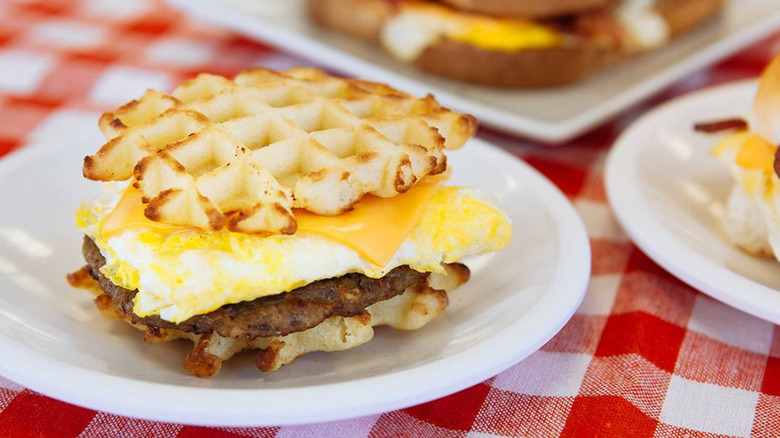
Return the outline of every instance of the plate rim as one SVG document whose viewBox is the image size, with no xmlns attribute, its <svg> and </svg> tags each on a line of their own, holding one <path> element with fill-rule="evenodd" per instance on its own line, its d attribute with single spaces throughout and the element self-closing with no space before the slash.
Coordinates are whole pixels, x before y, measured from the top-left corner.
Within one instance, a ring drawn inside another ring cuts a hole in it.
<svg viewBox="0 0 780 438">
<path fill-rule="evenodd" d="M 605 184 L 609 202 L 619 222 L 636 246 L 652 260 L 675 277 L 699 291 L 725 304 L 752 315 L 780 325 L 780 292 L 735 272 L 707 258 L 681 241 L 654 217 L 640 190 L 638 172 L 634 172 L 637 158 L 650 141 L 635 141 L 635 137 L 642 138 L 638 133 L 661 127 L 668 112 L 683 107 L 696 104 L 709 99 L 714 95 L 754 92 L 757 79 L 746 79 L 712 86 L 680 96 L 665 103 L 646 113 L 630 125 L 616 141 L 606 160 L 605 169 Z M 769 306 L 754 299 L 748 299 L 744 291 L 746 287 L 773 305 Z"/>
<path fill-rule="evenodd" d="M 28 388 L 76 405 L 100 411 L 152 420 L 186 424 L 232 426 L 288 425 L 347 419 L 407 407 L 448 395 L 483 381 L 510 367 L 540 348 L 558 332 L 572 316 L 584 297 L 590 276 L 591 256 L 589 242 L 584 225 L 570 202 L 549 180 L 519 158 L 483 140 L 474 138 L 467 147 L 475 153 L 506 161 L 508 166 L 516 168 L 529 190 L 553 219 L 559 239 L 559 257 L 557 268 L 551 275 L 551 281 L 539 298 L 525 313 L 526 317 L 515 321 L 483 343 L 416 367 L 383 375 L 344 382 L 294 388 L 250 389 L 216 389 L 140 381 L 86 369 L 58 360 L 54 360 L 25 346 L 4 333 L 0 333 L 0 351 L 8 352 L 0 365 L 0 375 Z M 43 153 L 51 153 L 56 146 L 30 146 L 0 160 L 0 176 Z M 516 338 L 518 327 L 546 327 L 546 332 L 523 348 L 497 354 L 495 346 Z M 399 381 L 424 389 L 381 400 L 374 395 L 394 386 Z M 205 394 L 215 399 L 222 397 L 231 400 L 230 408 L 221 410 L 212 405 L 206 406 L 196 401 Z M 473 372 L 474 362 L 462 358 L 483 356 L 487 352 L 499 358 Z M 448 378 L 434 385 L 427 381 L 432 369 L 441 374 L 442 361 L 446 362 Z M 149 390 L 158 395 L 158 402 L 152 407 L 137 399 Z M 334 407 L 313 409 L 306 400 L 327 399 Z M 258 399 L 276 404 L 274 412 L 258 412 Z M 363 397 L 356 401 L 355 397 L 366 384 L 372 385 L 371 397 Z M 297 406 L 298 410 L 291 414 L 278 406 Z M 562 307 L 557 301 L 562 297 L 568 299 L 568 305 Z M 160 388 L 164 388 L 166 397 L 159 399 Z M 55 379 L 44 376 L 69 376 Z M 100 390 L 112 387 L 110 393 Z M 135 394 L 136 402 L 127 394 Z"/>
<path fill-rule="evenodd" d="M 422 83 L 331 46 L 312 39 L 301 33 L 289 30 L 261 17 L 238 13 L 227 4 L 220 8 L 213 0 L 162 0 L 169 5 L 254 38 L 258 38 L 306 59 L 311 59 L 345 73 L 373 78 L 382 81 L 390 82 L 409 92 L 420 94 L 434 93 L 443 104 L 461 111 L 474 113 L 484 125 L 512 134 L 543 142 L 545 146 L 559 146 L 618 114 L 622 110 L 640 102 L 686 75 L 731 55 L 742 47 L 750 45 L 777 30 L 780 25 L 780 10 L 729 34 L 720 41 L 700 49 L 683 61 L 670 64 L 660 73 L 620 92 L 616 98 L 609 99 L 606 104 L 595 106 L 565 120 L 546 122 L 498 109 L 472 98 L 462 97 L 439 87 Z M 348 64 L 355 68 L 345 68 Z"/>
</svg>

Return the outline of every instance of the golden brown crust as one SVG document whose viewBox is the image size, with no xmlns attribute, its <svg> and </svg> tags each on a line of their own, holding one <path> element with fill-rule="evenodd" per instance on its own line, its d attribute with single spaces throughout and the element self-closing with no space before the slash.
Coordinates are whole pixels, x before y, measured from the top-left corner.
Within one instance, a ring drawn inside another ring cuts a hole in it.
<svg viewBox="0 0 780 438">
<path fill-rule="evenodd" d="M 537 19 L 542 18 L 549 18 L 558 16 L 574 14 L 589 10 L 601 8 L 607 6 L 612 0 L 524 0 L 520 1 L 516 0 L 442 0 L 442 2 L 461 10 L 475 13 L 506 17 L 521 17 Z"/>
<path fill-rule="evenodd" d="M 577 81 L 587 76 L 597 69 L 606 59 L 607 53 L 593 47 L 560 48 L 516 51 L 511 52 L 487 50 L 479 48 L 470 44 L 444 40 L 427 48 L 415 62 L 418 67 L 426 71 L 451 78 L 486 85 L 512 87 L 540 87 L 560 85 Z"/>
<path fill-rule="evenodd" d="M 77 271 L 67 274 L 66 279 L 71 287 L 87 290 L 95 294 L 103 294 L 98 283 L 91 275 L 89 266 L 85 265 Z"/>
<path fill-rule="evenodd" d="M 222 361 L 219 357 L 207 352 L 206 349 L 213 334 L 203 334 L 200 338 L 193 349 L 187 355 L 184 361 L 184 366 L 193 376 L 204 378 L 213 376 L 221 369 Z"/>
<path fill-rule="evenodd" d="M 286 345 L 284 341 L 276 340 L 270 342 L 267 347 L 259 350 L 255 359 L 255 363 L 258 369 L 263 372 L 272 371 L 278 368 L 277 360 L 279 353 Z"/>
</svg>

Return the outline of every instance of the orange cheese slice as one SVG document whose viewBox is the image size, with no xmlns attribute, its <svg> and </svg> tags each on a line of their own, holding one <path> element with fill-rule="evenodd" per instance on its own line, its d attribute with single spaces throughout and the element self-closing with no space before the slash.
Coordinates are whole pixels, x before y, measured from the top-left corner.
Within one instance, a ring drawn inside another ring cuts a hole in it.
<svg viewBox="0 0 780 438">
<path fill-rule="evenodd" d="M 773 172 L 773 168 L 776 150 L 776 147 L 761 136 L 757 134 L 750 134 L 745 138 L 739 151 L 736 157 L 736 164 L 745 168 L 751 168 L 762 169 L 768 172 Z"/>
<path fill-rule="evenodd" d="M 448 172 L 443 175 L 428 178 L 416 184 L 408 192 L 389 198 L 384 198 L 368 195 L 355 205 L 352 211 L 336 216 L 320 216 L 304 210 L 295 210 L 299 233 L 318 235 L 340 243 L 355 250 L 365 259 L 378 266 L 385 266 L 421 219 L 424 209 L 436 189 L 448 176 Z"/>
<path fill-rule="evenodd" d="M 336 216 L 321 216 L 297 208 L 294 213 L 298 224 L 297 234 L 318 235 L 346 246 L 356 251 L 366 260 L 380 267 L 387 264 L 420 220 L 426 206 L 438 186 L 449 177 L 449 171 L 444 174 L 426 178 L 418 183 L 405 193 L 389 198 L 384 198 L 368 195 L 355 205 L 352 211 Z M 152 221 L 145 217 L 140 191 L 130 185 L 106 219 L 100 232 L 103 238 L 107 238 L 128 230 L 140 230 L 166 234 L 185 232 L 209 232 L 194 227 L 171 225 Z"/>
<path fill-rule="evenodd" d="M 165 234 L 171 234 L 179 232 L 197 230 L 197 228 L 193 227 L 173 225 L 153 221 L 145 217 L 141 191 L 137 189 L 131 184 L 124 193 L 114 208 L 108 216 L 100 232 L 105 239 L 128 230 L 142 230 Z"/>
</svg>

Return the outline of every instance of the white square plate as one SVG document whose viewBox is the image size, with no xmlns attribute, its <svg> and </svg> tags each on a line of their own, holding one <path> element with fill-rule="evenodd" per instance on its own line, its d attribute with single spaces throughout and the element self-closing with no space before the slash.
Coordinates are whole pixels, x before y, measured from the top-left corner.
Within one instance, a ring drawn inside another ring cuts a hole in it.
<svg viewBox="0 0 780 438">
<path fill-rule="evenodd" d="M 572 138 L 686 75 L 752 44 L 780 27 L 780 4 L 775 0 L 727 0 L 722 16 L 687 34 L 676 39 L 665 48 L 627 60 L 586 80 L 570 86 L 538 90 L 511 90 L 470 85 L 422 73 L 413 67 L 397 61 L 376 45 L 318 27 L 309 22 L 304 9 L 305 0 L 166 0 L 171 4 L 187 12 L 342 72 L 384 82 L 418 95 L 433 93 L 446 105 L 460 111 L 471 113 L 487 126 L 551 143 L 559 143 Z"/>
</svg>

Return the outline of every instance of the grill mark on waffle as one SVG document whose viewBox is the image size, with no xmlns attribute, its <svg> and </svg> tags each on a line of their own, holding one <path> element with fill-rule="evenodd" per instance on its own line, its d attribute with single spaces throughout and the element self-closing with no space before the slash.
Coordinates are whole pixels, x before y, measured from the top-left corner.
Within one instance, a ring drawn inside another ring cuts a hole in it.
<svg viewBox="0 0 780 438">
<path fill-rule="evenodd" d="M 441 173 L 447 168 L 443 148 L 458 148 L 476 131 L 475 119 L 440 107 L 430 94 L 420 100 L 387 86 L 366 81 L 335 78 L 315 69 L 301 68 L 278 72 L 254 67 L 239 74 L 233 80 L 204 74 L 181 85 L 170 96 L 153 91 L 101 117 L 100 126 L 109 141 L 95 154 L 84 159 L 84 176 L 94 180 L 120 180 L 135 177 L 147 205 L 146 214 L 151 220 L 215 230 L 226 226 L 233 231 L 263 233 L 295 230 L 292 207 L 306 209 L 318 214 L 333 215 L 348 210 L 367 193 L 387 198 L 406 191 L 424 176 Z M 226 220 L 232 216 L 243 220 Z M 230 194 L 241 194 L 238 200 Z"/>
</svg>

